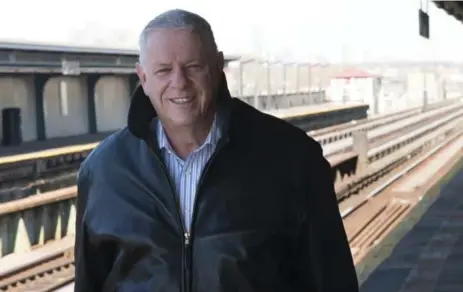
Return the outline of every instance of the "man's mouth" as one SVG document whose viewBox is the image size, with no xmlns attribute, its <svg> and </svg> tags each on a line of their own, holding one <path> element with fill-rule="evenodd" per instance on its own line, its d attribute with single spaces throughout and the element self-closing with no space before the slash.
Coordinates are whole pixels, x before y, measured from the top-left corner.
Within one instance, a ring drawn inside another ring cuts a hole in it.
<svg viewBox="0 0 463 292">
<path fill-rule="evenodd" d="M 194 97 L 177 97 L 179 98 L 174 98 L 170 99 L 170 101 L 176 104 L 186 104 L 191 103 L 194 99 Z"/>
</svg>

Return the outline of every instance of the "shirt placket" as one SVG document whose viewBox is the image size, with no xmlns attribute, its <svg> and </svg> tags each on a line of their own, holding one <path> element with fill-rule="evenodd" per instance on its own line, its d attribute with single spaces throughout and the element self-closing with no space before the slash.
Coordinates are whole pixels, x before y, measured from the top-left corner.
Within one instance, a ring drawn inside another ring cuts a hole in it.
<svg viewBox="0 0 463 292">
<path fill-rule="evenodd" d="M 183 217 L 184 217 L 185 226 L 189 231 L 190 229 L 194 197 L 196 190 L 196 186 L 193 182 L 192 164 L 192 160 L 195 158 L 193 154 L 183 165 L 181 172 L 180 179 L 180 189 L 179 191 L 182 208 Z"/>
</svg>

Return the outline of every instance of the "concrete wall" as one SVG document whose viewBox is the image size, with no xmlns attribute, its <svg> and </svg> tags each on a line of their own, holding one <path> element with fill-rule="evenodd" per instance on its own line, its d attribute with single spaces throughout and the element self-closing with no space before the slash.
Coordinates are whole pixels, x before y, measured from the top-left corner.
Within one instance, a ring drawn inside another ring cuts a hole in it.
<svg viewBox="0 0 463 292">
<path fill-rule="evenodd" d="M 44 91 L 44 110 L 46 134 L 46 138 L 73 136 L 88 133 L 89 128 L 88 119 L 88 107 L 86 82 L 83 78 L 65 77 L 57 77 L 49 80 L 45 86 Z"/>
<path fill-rule="evenodd" d="M 130 104 L 130 98 L 129 85 L 126 77 L 118 76 L 109 76 L 107 77 L 103 77 L 97 82 L 95 90 L 95 106 L 96 114 L 97 132 L 103 132 L 117 130 L 124 127 L 126 125 L 128 109 Z"/>
<path fill-rule="evenodd" d="M 0 77 L 0 110 L 9 107 L 17 107 L 21 108 L 21 124 L 23 141 L 30 141 L 36 139 L 36 123 L 35 100 L 35 96 L 33 88 L 32 76 L 22 77 L 23 78 L 15 77 Z M 3 137 L 2 128 L 0 126 L 0 136 Z"/>
</svg>

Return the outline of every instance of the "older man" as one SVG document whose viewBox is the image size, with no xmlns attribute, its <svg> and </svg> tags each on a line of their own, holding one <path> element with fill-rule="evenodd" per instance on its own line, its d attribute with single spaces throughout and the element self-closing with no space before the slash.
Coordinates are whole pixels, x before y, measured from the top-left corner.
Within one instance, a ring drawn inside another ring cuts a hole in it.
<svg viewBox="0 0 463 292">
<path fill-rule="evenodd" d="M 79 292 L 123 291 L 170 292 L 182 291 L 215 292 L 235 291 L 244 292 L 281 292 L 286 291 L 352 292 L 358 289 L 354 266 L 338 208 L 329 164 L 324 158 L 320 146 L 302 131 L 281 120 L 265 114 L 230 96 L 223 71 L 224 55 L 218 51 L 210 25 L 201 16 L 182 10 L 170 10 L 156 17 L 144 28 L 140 40 L 140 62 L 136 68 L 141 85 L 134 94 L 128 116 L 128 126 L 103 141 L 83 163 L 78 178 L 78 209 L 75 251 L 76 263 L 75 290 Z"/>
</svg>

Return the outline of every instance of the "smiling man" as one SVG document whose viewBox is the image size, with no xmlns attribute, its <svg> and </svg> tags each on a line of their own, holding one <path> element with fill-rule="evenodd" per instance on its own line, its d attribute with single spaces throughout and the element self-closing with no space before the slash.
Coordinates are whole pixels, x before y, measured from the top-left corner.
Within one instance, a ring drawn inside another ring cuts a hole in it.
<svg viewBox="0 0 463 292">
<path fill-rule="evenodd" d="M 201 16 L 182 10 L 170 10 L 154 18 L 144 29 L 140 38 L 140 62 L 136 68 L 141 85 L 133 95 L 128 117 L 128 126 L 103 141 L 82 164 L 78 177 L 77 230 L 75 248 L 76 267 L 75 292 L 105 291 L 226 292 L 279 292 L 286 291 L 351 292 L 358 291 L 355 270 L 338 208 L 329 164 L 323 156 L 321 146 L 302 131 L 281 120 L 265 114 L 230 96 L 223 71 L 224 57 L 217 47 L 210 25 Z"/>
</svg>

